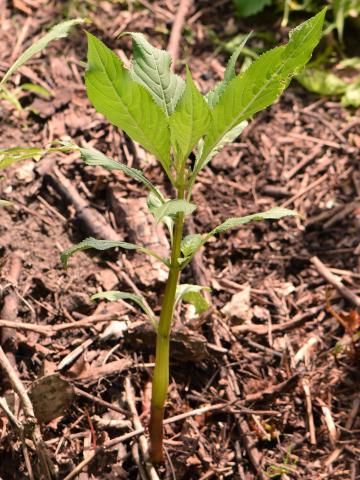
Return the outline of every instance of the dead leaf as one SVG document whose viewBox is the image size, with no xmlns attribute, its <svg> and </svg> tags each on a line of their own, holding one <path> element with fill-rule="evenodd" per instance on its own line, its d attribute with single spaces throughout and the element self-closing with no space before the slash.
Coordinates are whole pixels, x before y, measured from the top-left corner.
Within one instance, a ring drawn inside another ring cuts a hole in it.
<svg viewBox="0 0 360 480">
<path fill-rule="evenodd" d="M 246 285 L 243 290 L 233 295 L 232 300 L 223 307 L 221 311 L 232 319 L 235 324 L 249 323 L 253 316 L 253 311 L 250 305 L 250 296 L 251 290 L 249 285 Z"/>
<path fill-rule="evenodd" d="M 29 395 L 33 404 L 36 417 L 41 423 L 47 423 L 56 418 L 64 414 L 64 413 L 71 403 L 74 395 L 74 393 L 72 385 L 58 374 L 51 374 L 38 379 L 32 383 Z"/>
</svg>

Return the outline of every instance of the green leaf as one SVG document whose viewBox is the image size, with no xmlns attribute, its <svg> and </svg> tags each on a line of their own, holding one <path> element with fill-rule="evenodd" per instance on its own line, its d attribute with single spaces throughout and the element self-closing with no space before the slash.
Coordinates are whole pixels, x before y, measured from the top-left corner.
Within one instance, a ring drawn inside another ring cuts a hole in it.
<svg viewBox="0 0 360 480">
<path fill-rule="evenodd" d="M 135 244 L 119 241 L 102 240 L 98 240 L 92 237 L 90 237 L 77 244 L 67 249 L 62 253 L 60 258 L 64 268 L 67 268 L 69 258 L 78 252 L 90 249 L 94 249 L 100 251 L 104 251 L 113 248 L 120 248 L 132 250 L 142 250 L 143 248 Z"/>
<path fill-rule="evenodd" d="M 272 4 L 272 0 L 234 0 L 235 5 L 237 9 L 238 13 L 241 17 L 246 17 L 254 15 L 262 11 L 265 7 L 270 5 Z"/>
<path fill-rule="evenodd" d="M 235 66 L 236 68 L 236 63 L 246 44 L 248 40 L 251 37 L 252 33 L 251 31 L 250 33 L 246 35 L 240 44 L 235 50 L 230 57 L 225 70 L 224 75 L 224 79 L 227 83 L 228 82 L 233 79 L 236 75 Z"/>
<path fill-rule="evenodd" d="M 202 155 L 204 144 L 202 140 L 199 143 L 199 150 L 196 159 L 193 173 L 191 179 L 191 185 L 192 185 L 199 171 L 207 165 L 217 153 L 221 151 L 225 146 L 233 142 L 243 131 L 247 127 L 248 123 L 246 120 L 241 122 L 225 134 L 220 140 L 208 154 L 206 158 Z"/>
<path fill-rule="evenodd" d="M 161 202 L 151 191 L 147 199 L 147 205 L 149 212 L 155 216 L 156 212 L 156 210 L 164 204 L 164 200 L 163 198 Z M 173 235 L 174 223 L 173 219 L 169 216 L 166 216 L 162 218 L 163 223 L 165 224 L 169 232 L 171 243 L 173 240 Z"/>
<path fill-rule="evenodd" d="M 160 201 L 159 197 L 152 192 L 150 192 L 147 198 L 147 206 L 150 213 L 154 214 L 156 210 L 164 204 L 164 200 L 162 198 Z"/>
<path fill-rule="evenodd" d="M 224 75 L 224 80 L 218 83 L 215 88 L 208 93 L 206 98 L 210 108 L 214 108 L 218 102 L 221 96 L 224 92 L 230 80 L 232 80 L 236 75 L 235 67 L 237 62 L 238 58 L 242 52 L 246 43 L 251 36 L 251 32 L 245 36 L 238 47 L 234 51 L 230 57 L 225 70 Z"/>
<path fill-rule="evenodd" d="M 144 253 L 154 257 L 161 262 L 168 266 L 168 262 L 164 259 L 151 250 L 145 247 L 130 243 L 121 241 L 103 240 L 99 240 L 92 237 L 89 237 L 79 243 L 67 249 L 61 254 L 60 258 L 63 265 L 66 270 L 69 258 L 78 252 L 90 249 L 94 249 L 100 251 L 104 251 L 113 248 L 121 248 L 131 250 L 137 250 Z"/>
<path fill-rule="evenodd" d="M 284 208 L 278 207 L 273 208 L 264 212 L 249 215 L 242 217 L 238 217 L 230 218 L 218 226 L 210 232 L 207 236 L 208 239 L 211 236 L 225 231 L 231 229 L 236 228 L 243 225 L 253 221 L 273 220 L 277 220 L 282 218 L 286 216 L 299 216 L 299 214 L 295 211 Z"/>
<path fill-rule="evenodd" d="M 170 56 L 166 51 L 153 47 L 146 39 L 143 34 L 139 33 L 128 32 L 132 38 L 134 58 L 131 73 L 133 79 L 145 87 L 151 94 L 156 102 L 169 117 L 174 112 L 176 105 L 184 89 L 184 81 L 178 76 L 172 73 L 170 69 L 172 61 Z"/>
<path fill-rule="evenodd" d="M 189 215 L 195 211 L 196 205 L 186 201 L 187 200 L 169 200 L 159 207 L 154 209 L 153 213 L 155 218 L 157 222 L 160 222 L 164 217 L 169 216 L 173 216 L 179 213 L 184 213 L 184 215 Z"/>
<path fill-rule="evenodd" d="M 45 35 L 34 43 L 20 55 L 20 56 L 13 64 L 8 70 L 0 82 L 0 86 L 4 84 L 14 72 L 32 57 L 46 47 L 51 41 L 62 38 L 66 37 L 73 26 L 87 22 L 85 19 L 77 19 L 69 20 L 56 25 Z"/>
<path fill-rule="evenodd" d="M 82 157 L 87 165 L 93 165 L 101 166 L 109 170 L 119 170 L 123 172 L 137 181 L 140 182 L 151 191 L 162 204 L 164 200 L 162 195 L 158 189 L 146 178 L 140 170 L 130 167 L 111 158 L 105 155 L 98 150 L 94 148 L 82 148 L 78 147 Z"/>
<path fill-rule="evenodd" d="M 351 0 L 332 0 L 333 16 L 334 14 L 336 28 L 338 32 L 338 35 L 340 42 L 343 42 L 343 34 L 345 19 L 348 15 L 352 3 Z"/>
<path fill-rule="evenodd" d="M 156 318 L 154 313 L 148 305 L 141 296 L 132 293 L 120 291 L 104 291 L 96 294 L 91 297 L 92 300 L 97 300 L 104 299 L 110 301 L 126 300 L 130 300 L 137 304 L 144 312 L 155 326 L 157 323 Z"/>
<path fill-rule="evenodd" d="M 207 131 L 209 127 L 211 119 L 211 111 L 205 100 L 198 90 L 191 76 L 189 69 L 187 69 L 186 78 L 186 87 L 182 96 L 178 103 L 175 111 L 170 118 L 170 127 L 172 143 L 176 151 L 180 150 L 179 154 L 181 165 L 188 157 L 199 140 Z"/>
<path fill-rule="evenodd" d="M 48 153 L 57 152 L 67 152 L 73 148 L 65 146 L 63 147 L 51 147 L 47 148 L 29 147 L 15 147 L 3 149 L 0 149 L 0 170 L 16 162 L 21 160 L 33 158 L 38 159 L 44 155 Z"/>
<path fill-rule="evenodd" d="M 38 94 L 46 98 L 49 98 L 51 95 L 51 93 L 45 88 L 39 85 L 38 85 L 31 83 L 24 83 L 20 85 L 21 90 L 28 91 Z"/>
<path fill-rule="evenodd" d="M 13 105 L 18 111 L 22 111 L 24 109 L 23 108 L 17 97 L 12 91 L 8 89 L 4 86 L 0 86 L 0 99 L 4 99 L 8 101 L 13 104 Z"/>
<path fill-rule="evenodd" d="M 350 106 L 355 108 L 360 107 L 360 80 L 359 80 L 348 86 L 341 100 L 342 105 L 346 107 Z"/>
<path fill-rule="evenodd" d="M 265 108 L 275 101 L 288 84 L 292 76 L 298 73 L 310 58 L 313 50 L 320 40 L 325 13 L 325 8 L 320 13 L 305 22 L 291 32 L 288 44 L 274 49 L 267 52 L 254 61 L 247 70 L 231 80 L 213 111 L 213 120 L 209 133 L 206 138 L 198 168 L 202 168 L 209 154 L 222 140 L 226 134 L 243 121 L 249 118 L 255 113 Z"/>
<path fill-rule="evenodd" d="M 305 69 L 305 71 L 295 77 L 306 89 L 312 92 L 322 95 L 338 95 L 344 93 L 348 85 L 347 83 L 342 80 L 337 76 L 330 72 L 314 68 Z"/>
<path fill-rule="evenodd" d="M 191 257 L 198 249 L 201 245 L 202 244 L 203 236 L 200 234 L 191 234 L 193 235 L 188 235 L 184 237 L 181 243 L 181 251 L 184 257 Z"/>
<path fill-rule="evenodd" d="M 170 135 L 167 117 L 161 109 L 153 100 L 149 92 L 141 85 L 132 80 L 128 71 L 124 68 L 120 59 L 96 37 L 87 32 L 88 42 L 88 65 L 85 77 L 88 97 L 97 111 L 104 115 L 110 122 L 125 131 L 131 138 L 139 143 L 157 158 L 171 179 L 170 164 Z"/>
<path fill-rule="evenodd" d="M 203 291 L 210 291 L 210 288 L 202 286 L 189 284 L 182 284 L 178 286 L 176 292 L 176 297 L 175 301 L 176 305 L 180 300 L 194 305 L 196 313 L 198 314 L 202 313 L 207 310 L 210 306 L 206 300 L 201 293 Z"/>
</svg>

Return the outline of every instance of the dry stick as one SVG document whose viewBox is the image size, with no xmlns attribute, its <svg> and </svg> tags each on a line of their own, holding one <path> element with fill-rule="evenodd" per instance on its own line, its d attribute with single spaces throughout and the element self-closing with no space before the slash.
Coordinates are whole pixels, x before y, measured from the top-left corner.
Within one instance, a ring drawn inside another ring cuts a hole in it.
<svg viewBox="0 0 360 480">
<path fill-rule="evenodd" d="M 360 205 L 359 201 L 355 201 L 346 205 L 342 205 L 340 211 L 336 212 L 333 216 L 322 225 L 322 228 L 325 229 L 332 227 L 332 226 L 346 217 L 350 214 L 354 212 L 359 206 Z"/>
<path fill-rule="evenodd" d="M 79 321 L 71 323 L 51 326 L 45 326 L 22 322 L 15 322 L 3 319 L 0 319 L 0 327 L 6 327 L 14 329 L 33 331 L 45 336 L 53 336 L 62 331 L 79 328 L 92 328 L 95 323 L 109 322 L 117 318 L 116 314 L 100 314 L 91 316 Z M 322 310 L 324 308 L 319 306 L 320 307 L 315 307 L 309 311 L 295 316 L 294 319 L 280 324 L 274 324 L 272 327 L 272 333 L 283 332 L 298 327 Z M 231 331 L 234 333 L 253 333 L 259 335 L 268 335 L 268 325 L 248 324 L 231 327 Z"/>
<path fill-rule="evenodd" d="M 41 431 L 36 419 L 33 407 L 25 388 L 11 364 L 2 348 L 0 346 L 0 364 L 7 374 L 13 388 L 19 396 L 24 412 L 26 418 L 28 423 L 31 428 L 31 435 L 39 460 L 41 468 L 42 469 L 46 479 L 50 480 L 56 476 L 54 467 L 51 461 L 44 442 L 42 438 Z"/>
<path fill-rule="evenodd" d="M 157 5 L 153 6 L 150 1 L 144 0 L 138 0 L 139 3 L 149 10 L 157 17 L 162 17 L 165 21 L 172 20 L 172 14 L 165 9 Z"/>
<path fill-rule="evenodd" d="M 312 111 L 300 110 L 300 114 L 301 114 L 312 117 L 316 119 L 328 128 L 340 141 L 341 142 L 345 144 L 347 143 L 347 139 L 343 136 L 341 132 L 340 132 L 333 126 L 331 122 L 327 120 L 320 114 Z"/>
<path fill-rule="evenodd" d="M 146 472 L 143 466 L 142 461 L 140 457 L 139 451 L 139 447 L 138 443 L 134 442 L 131 448 L 132 455 L 136 465 L 138 469 L 138 479 L 139 477 L 143 480 L 148 480 L 148 477 Z"/>
<path fill-rule="evenodd" d="M 115 411 L 122 414 L 127 415 L 129 415 L 130 412 L 124 409 L 106 401 L 100 398 L 90 394 L 87 392 L 75 386 L 74 391 L 76 395 L 84 397 L 102 406 Z"/>
<path fill-rule="evenodd" d="M 131 382 L 129 377 L 125 377 L 125 389 L 126 399 L 129 406 L 130 411 L 132 415 L 132 420 L 135 428 L 138 429 L 143 428 L 136 408 L 135 401 L 135 396 Z M 148 443 L 146 439 L 145 435 L 141 434 L 139 438 L 139 443 L 142 456 L 145 463 L 145 467 L 148 475 L 151 480 L 160 480 L 156 471 L 154 467 L 149 460 L 149 452 Z"/>
<path fill-rule="evenodd" d="M 20 32 L 17 37 L 17 40 L 11 55 L 10 58 L 10 63 L 13 63 L 19 55 L 21 51 L 24 40 L 25 40 L 29 30 L 32 20 L 32 15 L 28 16 Z"/>
<path fill-rule="evenodd" d="M 253 466 L 257 473 L 257 478 L 260 480 L 267 480 L 263 472 L 261 465 L 261 458 L 258 450 L 255 445 L 256 442 L 254 440 L 250 428 L 246 419 L 239 414 L 235 414 L 237 421 L 238 426 L 241 433 L 241 438 L 246 450 L 248 456 Z M 229 382 L 225 389 L 228 399 L 233 402 L 236 398 L 236 394 L 230 384 L 232 378 L 229 378 Z M 235 378 L 235 375 L 230 366 L 223 370 L 227 372 L 226 376 L 232 373 L 232 377 Z"/>
<path fill-rule="evenodd" d="M 59 371 L 63 370 L 76 360 L 83 352 L 96 341 L 98 340 L 100 335 L 96 335 L 91 338 L 89 338 L 86 340 L 73 350 L 61 360 L 57 366 L 56 370 Z"/>
<path fill-rule="evenodd" d="M 29 475 L 29 480 L 35 480 L 33 472 L 29 454 L 27 446 L 25 441 L 24 430 L 23 426 L 14 415 L 11 410 L 5 398 L 0 397 L 0 408 L 2 408 L 4 412 L 7 416 L 10 422 L 18 433 L 21 440 L 22 448 L 23 453 L 26 467 Z"/>
<path fill-rule="evenodd" d="M 25 330 L 29 331 L 33 331 L 42 335 L 47 336 L 54 336 L 59 332 L 72 329 L 83 328 L 91 328 L 97 323 L 103 323 L 112 321 L 118 318 L 117 314 L 111 314 L 102 314 L 90 316 L 84 319 L 80 320 L 76 322 L 56 325 L 51 326 L 39 325 L 23 322 L 15 322 L 10 320 L 4 319 L 0 319 L 0 327 L 5 327 L 13 329 Z"/>
<path fill-rule="evenodd" d="M 306 219 L 305 225 L 307 229 L 311 225 L 317 224 L 321 224 L 331 218 L 335 215 L 341 210 L 342 210 L 343 206 L 339 205 L 329 210 L 325 210 L 318 214 Z"/>
<path fill-rule="evenodd" d="M 322 410 L 324 416 L 324 420 L 326 424 L 329 434 L 329 439 L 332 447 L 335 448 L 338 437 L 338 434 L 334 420 L 332 416 L 330 408 L 328 407 L 322 399 L 318 398 L 316 399 Z"/>
<path fill-rule="evenodd" d="M 275 394 L 284 392 L 289 390 L 297 384 L 299 378 L 299 374 L 295 373 L 294 375 L 290 377 L 286 380 L 280 383 L 274 385 L 264 390 L 255 393 L 249 394 L 245 397 L 244 402 L 247 403 L 254 402 L 265 399 L 268 399 L 274 396 Z"/>
<path fill-rule="evenodd" d="M 330 272 L 330 270 L 322 263 L 318 257 L 314 256 L 310 260 L 317 270 L 320 275 L 329 283 L 335 287 L 341 295 L 358 308 L 360 308 L 360 298 L 351 291 L 346 287 L 344 285 L 340 280 L 340 279 Z"/>
<path fill-rule="evenodd" d="M 107 442 L 93 451 L 92 455 L 85 459 L 79 464 L 75 468 L 64 480 L 71 480 L 77 476 L 95 457 L 98 454 L 105 450 L 113 447 L 118 444 L 126 441 L 134 437 L 141 435 L 145 432 L 145 428 L 141 426 L 138 429 L 115 438 Z M 237 403 L 241 403 L 243 401 L 237 399 L 232 402 L 220 403 L 202 407 L 165 419 L 163 423 L 165 425 L 197 415 L 211 411 L 221 410 Z M 259 414 L 277 415 L 279 412 L 271 411 L 256 411 L 245 408 L 236 413 L 254 413 Z M 258 395 L 254 394 L 246 397 L 244 401 L 252 402 L 260 399 L 264 392 L 262 390 Z M 108 405 L 102 404 L 109 408 L 113 408 L 112 404 Z M 83 395 L 85 393 L 80 390 L 79 394 Z M 79 389 L 75 388 L 75 393 L 78 393 Z M 84 396 L 91 397 L 88 394 Z M 253 397 L 257 396 L 257 398 Z"/>
<path fill-rule="evenodd" d="M 359 394 L 354 398 L 350 412 L 345 425 L 345 428 L 349 430 L 351 429 L 354 422 L 358 414 L 360 407 L 360 394 Z"/>
<path fill-rule="evenodd" d="M 342 149 L 346 147 L 347 146 L 338 143 L 327 140 L 321 139 L 313 136 L 295 133 L 296 132 L 289 132 L 287 136 L 291 138 L 293 138 L 301 140 L 307 142 L 311 142 L 322 145 L 331 147 L 337 149 Z"/>
<path fill-rule="evenodd" d="M 316 434 L 314 421 L 312 407 L 312 402 L 309 382 L 307 379 L 303 379 L 302 384 L 303 389 L 304 391 L 306 403 L 306 409 L 307 413 L 309 430 L 310 434 L 310 441 L 312 445 L 316 445 L 317 441 L 316 440 Z"/>
<path fill-rule="evenodd" d="M 284 332 L 293 328 L 299 327 L 308 320 L 318 313 L 323 310 L 323 306 L 319 306 L 311 309 L 307 312 L 298 314 L 291 320 L 280 324 L 272 324 L 272 333 Z M 268 335 L 268 325 L 252 324 L 245 324 L 232 327 L 231 330 L 234 333 L 253 333 L 257 335 Z"/>
<path fill-rule="evenodd" d="M 52 331 L 52 327 L 43 326 L 24 322 L 17 322 L 9 320 L 1 319 L 0 320 L 0 327 L 5 327 L 10 329 L 32 331 L 38 333 L 42 335 L 49 336 L 50 336 L 56 333 Z"/>
<path fill-rule="evenodd" d="M 360 275 L 359 273 L 355 273 L 351 271 L 342 269 L 334 268 L 329 268 L 329 269 L 333 274 L 345 276 L 355 278 L 360 279 Z"/>
<path fill-rule="evenodd" d="M 179 47 L 181 38 L 181 34 L 185 23 L 185 18 L 187 14 L 191 4 L 191 0 L 180 0 L 180 4 L 177 11 L 172 28 L 168 45 L 167 51 L 171 56 L 173 61 L 172 63 L 172 67 L 174 70 L 179 54 Z"/>
<path fill-rule="evenodd" d="M 315 181 L 313 182 L 304 189 L 299 192 L 286 201 L 280 206 L 284 208 L 288 206 L 301 197 L 309 191 L 313 190 L 313 189 L 324 181 L 325 181 L 328 176 L 328 173 L 325 173 L 324 175 L 320 177 Z"/>
<path fill-rule="evenodd" d="M 146 308 L 150 311 L 152 310 L 146 299 L 144 298 L 142 293 L 138 288 L 124 269 L 118 268 L 117 272 L 119 275 L 128 285 L 133 291 L 134 293 L 142 298 L 142 301 Z"/>
<path fill-rule="evenodd" d="M 118 444 L 144 433 L 145 430 L 142 426 L 140 429 L 136 430 L 115 438 L 107 442 L 103 445 L 94 450 L 91 455 L 90 455 L 74 468 L 72 472 L 63 479 L 65 480 L 71 480 L 77 476 L 87 465 L 91 463 L 95 456 L 107 449 L 111 448 Z"/>
<path fill-rule="evenodd" d="M 10 254 L 4 267 L 2 273 L 5 278 L 10 284 L 10 289 L 4 298 L 3 305 L 0 316 L 4 317 L 12 321 L 16 321 L 18 313 L 19 297 L 15 290 L 19 280 L 22 268 L 22 261 L 20 256 L 16 251 Z M 17 343 L 16 332 L 12 329 L 2 327 L 0 335 L 0 342 L 10 362 L 16 370 L 17 369 L 15 355 L 14 353 L 17 348 Z"/>
<path fill-rule="evenodd" d="M 314 148 L 309 155 L 305 156 L 302 161 L 301 161 L 296 165 L 289 171 L 284 174 L 285 177 L 288 181 L 292 178 L 299 172 L 304 168 L 310 164 L 322 151 L 322 146 L 317 146 L 319 147 Z"/>
<path fill-rule="evenodd" d="M 103 216 L 98 211 L 91 207 L 87 200 L 82 197 L 74 186 L 72 182 L 67 179 L 53 163 L 49 162 L 44 162 L 42 168 L 38 170 L 40 174 L 45 174 L 45 177 L 53 187 L 68 204 L 73 204 L 76 210 L 78 220 L 83 224 L 84 229 L 90 234 L 98 238 L 109 240 L 120 240 L 119 236 L 109 224 L 105 221 Z"/>
</svg>

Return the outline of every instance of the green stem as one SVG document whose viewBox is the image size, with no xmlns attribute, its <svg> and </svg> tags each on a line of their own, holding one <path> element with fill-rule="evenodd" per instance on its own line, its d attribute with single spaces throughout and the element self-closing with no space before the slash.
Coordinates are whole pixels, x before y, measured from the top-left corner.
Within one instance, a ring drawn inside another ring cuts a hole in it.
<svg viewBox="0 0 360 480">
<path fill-rule="evenodd" d="M 154 464 L 163 461 L 163 427 L 164 407 L 166 399 L 169 382 L 169 350 L 171 326 L 173 317 L 177 285 L 179 280 L 181 269 L 178 260 L 181 253 L 181 244 L 183 232 L 184 218 L 184 213 L 179 213 L 176 218 L 175 222 L 170 265 L 168 278 L 166 284 L 157 333 L 156 354 L 155 366 L 152 385 L 152 396 L 150 426 L 151 454 L 151 459 Z M 178 194 L 178 199 L 184 199 L 184 187 L 179 185 Z"/>
</svg>

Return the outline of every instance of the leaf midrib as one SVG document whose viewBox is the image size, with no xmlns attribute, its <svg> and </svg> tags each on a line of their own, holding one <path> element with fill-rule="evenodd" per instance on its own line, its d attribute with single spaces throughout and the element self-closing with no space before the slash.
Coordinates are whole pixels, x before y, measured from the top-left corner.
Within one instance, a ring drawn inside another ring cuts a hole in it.
<svg viewBox="0 0 360 480">
<path fill-rule="evenodd" d="M 142 128 L 139 124 L 134 117 L 126 104 L 122 99 L 117 90 L 114 83 L 109 74 L 104 63 L 101 58 L 98 51 L 97 46 L 96 44 L 93 44 L 99 61 L 103 68 L 104 73 L 106 74 L 115 93 L 115 95 L 118 99 L 120 103 L 124 106 L 127 113 L 140 133 L 147 139 L 148 137 L 144 132 Z M 162 155 L 159 155 L 159 151 L 155 143 L 155 145 L 150 140 L 150 143 L 153 147 L 154 151 L 157 152 L 158 157 L 163 160 Z M 142 89 L 144 87 L 138 86 Z"/>
<path fill-rule="evenodd" d="M 160 90 L 161 93 L 160 98 L 162 100 L 165 107 L 166 113 L 168 117 L 170 116 L 170 112 L 168 106 L 165 95 L 165 91 L 163 87 L 163 83 L 155 56 L 154 52 L 150 52 L 150 56 L 151 56 L 155 65 L 155 68 L 159 82 Z M 145 71 L 141 69 L 140 71 Z M 145 81 L 143 78 L 141 79 Z M 171 84 L 171 80 L 170 78 L 170 82 Z"/>
</svg>

